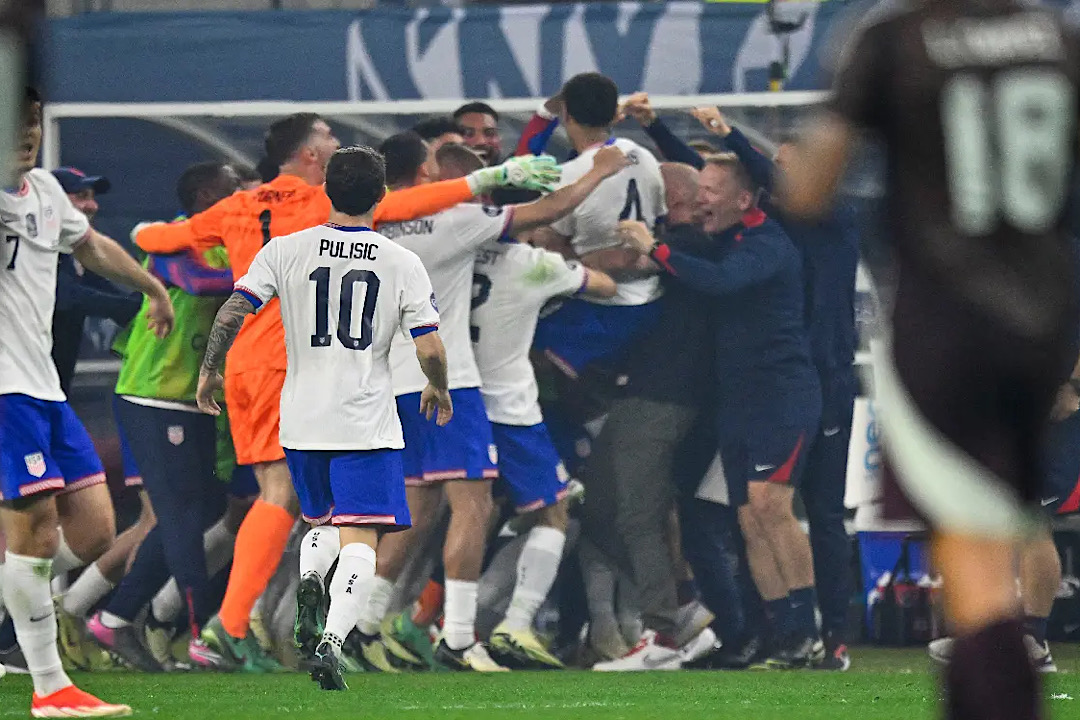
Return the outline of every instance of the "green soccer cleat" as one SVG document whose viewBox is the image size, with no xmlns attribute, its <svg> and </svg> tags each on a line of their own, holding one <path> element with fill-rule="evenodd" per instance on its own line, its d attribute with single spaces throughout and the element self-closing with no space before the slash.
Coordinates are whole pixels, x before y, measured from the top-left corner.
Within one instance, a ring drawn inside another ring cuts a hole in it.
<svg viewBox="0 0 1080 720">
<path fill-rule="evenodd" d="M 300 580 L 296 594 L 297 609 L 294 624 L 294 643 L 306 660 L 313 657 L 324 631 L 327 611 L 326 592 L 321 578 L 316 573 L 309 573 Z"/>
<path fill-rule="evenodd" d="M 219 618 L 215 616 L 202 628 L 201 639 L 209 648 L 223 658 L 225 666 L 234 671 L 250 673 L 273 673 L 285 671 L 282 665 L 260 648 L 253 635 L 249 632 L 245 638 L 241 639 L 234 638 L 224 629 Z"/>
<path fill-rule="evenodd" d="M 420 659 L 428 670 L 437 672 L 447 670 L 435 658 L 433 645 L 428 632 L 414 623 L 410 614 L 407 610 L 400 613 L 383 625 L 383 638 L 390 637 Z"/>
<path fill-rule="evenodd" d="M 399 667 L 418 670 L 427 669 L 427 665 L 424 660 L 399 640 L 396 625 L 401 616 L 400 615 L 393 618 L 388 618 L 381 624 L 381 632 L 382 640 L 390 656 L 390 661 Z"/>
<path fill-rule="evenodd" d="M 312 680 L 318 683 L 322 690 L 340 691 L 347 690 L 348 687 L 343 676 L 343 666 L 331 644 L 327 642 L 321 642 L 316 649 L 310 675 Z"/>
<path fill-rule="evenodd" d="M 556 657 L 544 646 L 531 628 L 519 630 L 508 629 L 503 622 L 491 634 L 489 645 L 496 655 L 507 658 L 512 666 L 528 669 L 563 669 L 565 664 Z"/>
</svg>

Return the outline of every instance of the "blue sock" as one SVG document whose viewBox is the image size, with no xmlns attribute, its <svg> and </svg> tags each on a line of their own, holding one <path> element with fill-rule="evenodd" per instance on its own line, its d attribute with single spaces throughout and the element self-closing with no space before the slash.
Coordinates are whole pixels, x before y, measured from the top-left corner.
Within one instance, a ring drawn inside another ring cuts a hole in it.
<svg viewBox="0 0 1080 720">
<path fill-rule="evenodd" d="M 818 633 L 815 610 L 817 606 L 816 593 L 814 587 L 807 587 L 790 590 L 789 597 L 792 610 L 794 629 L 801 637 L 817 637 Z"/>
<path fill-rule="evenodd" d="M 783 597 L 775 600 L 764 602 L 765 610 L 773 625 L 774 632 L 774 636 L 778 639 L 782 640 L 790 637 L 794 630 L 793 618 L 793 614 L 790 600 L 788 596 Z"/>
<path fill-rule="evenodd" d="M 15 634 L 13 622 L 9 614 L 0 625 L 0 650 L 6 651 L 14 648 L 17 644 L 17 640 Z"/>
<path fill-rule="evenodd" d="M 1025 617 L 1024 626 L 1025 633 L 1032 635 L 1039 644 L 1045 643 L 1046 639 L 1048 618 L 1032 616 L 1029 615 Z"/>
</svg>

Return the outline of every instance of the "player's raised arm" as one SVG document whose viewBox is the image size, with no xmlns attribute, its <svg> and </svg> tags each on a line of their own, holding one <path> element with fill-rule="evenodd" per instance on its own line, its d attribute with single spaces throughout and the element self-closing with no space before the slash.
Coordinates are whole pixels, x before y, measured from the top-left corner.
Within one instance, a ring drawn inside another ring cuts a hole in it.
<svg viewBox="0 0 1080 720">
<path fill-rule="evenodd" d="M 159 338 L 163 338 L 171 332 L 174 320 L 174 313 L 170 298 L 163 284 L 144 268 L 115 241 L 91 228 L 86 240 L 74 250 L 73 255 L 83 265 L 92 272 L 142 292 L 149 298 L 148 322 L 150 327 Z"/>
<path fill-rule="evenodd" d="M 162 222 L 148 223 L 135 228 L 132 234 L 133 239 L 139 248 L 149 253 L 168 254 L 190 249 L 205 249 L 223 244 L 221 239 L 224 235 L 224 220 L 231 214 L 241 213 L 246 199 L 242 194 L 228 196 L 204 211 L 184 220 L 168 223 Z"/>
<path fill-rule="evenodd" d="M 531 203 L 513 206 L 513 215 L 508 229 L 510 234 L 540 226 L 549 224 L 569 214 L 589 196 L 603 180 L 610 177 L 629 165 L 629 160 L 620 148 L 613 145 L 600 149 L 594 156 L 592 168 L 577 181 Z"/>
</svg>

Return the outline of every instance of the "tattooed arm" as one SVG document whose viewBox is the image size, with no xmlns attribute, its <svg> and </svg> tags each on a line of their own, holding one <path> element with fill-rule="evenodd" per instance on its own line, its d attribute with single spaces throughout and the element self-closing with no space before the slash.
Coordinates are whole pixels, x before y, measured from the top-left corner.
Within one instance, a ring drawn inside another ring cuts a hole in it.
<svg viewBox="0 0 1080 720">
<path fill-rule="evenodd" d="M 256 308 L 249 298 L 240 292 L 234 292 L 219 310 L 208 338 L 204 359 L 201 367 L 196 399 L 198 406 L 203 412 L 216 416 L 222 411 L 215 398 L 223 383 L 220 371 L 228 351 L 231 347 L 247 315 L 254 313 Z"/>
</svg>

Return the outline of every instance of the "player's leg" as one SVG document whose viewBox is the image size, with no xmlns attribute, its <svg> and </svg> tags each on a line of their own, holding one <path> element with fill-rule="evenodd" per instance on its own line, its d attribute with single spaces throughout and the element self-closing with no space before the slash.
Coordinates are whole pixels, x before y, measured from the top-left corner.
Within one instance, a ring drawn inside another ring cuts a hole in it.
<svg viewBox="0 0 1080 720">
<path fill-rule="evenodd" d="M 855 395 L 855 379 L 845 370 L 842 377 L 823 382 L 823 421 L 809 450 L 799 490 L 805 506 L 810 528 L 809 533 L 826 656 L 817 666 L 823 669 L 846 670 L 850 665 L 845 635 L 850 597 L 850 545 L 844 522 L 845 515 L 844 496 L 846 483 L 847 463 Z"/>
<path fill-rule="evenodd" d="M 1040 672 L 1056 672 L 1057 668 L 1052 657 L 1047 640 L 1047 623 L 1062 576 L 1061 561 L 1051 532 L 1047 529 L 1040 532 L 1037 537 L 1024 543 L 1020 548 L 1019 576 L 1025 615 L 1024 627 L 1026 644 L 1036 669 Z"/>
<path fill-rule="evenodd" d="M 53 558 L 59 545 L 59 516 L 51 494 L 63 486 L 59 465 L 50 454 L 55 427 L 64 425 L 63 403 L 50 403 L 16 395 L 1 395 L 0 403 L 0 527 L 6 539 L 3 592 L 5 605 L 14 625 L 16 635 L 34 682 L 32 712 L 81 717 L 96 713 L 102 716 L 130 714 L 130 707 L 107 704 L 75 688 L 63 669 L 57 645 L 57 627 L 50 587 Z"/>
<path fill-rule="evenodd" d="M 216 652 L 244 659 L 244 667 L 250 669 L 275 669 L 278 665 L 249 640 L 250 616 L 253 607 L 277 569 L 299 510 L 291 479 L 278 438 L 280 395 L 284 380 L 284 370 L 227 375 L 225 381 L 226 403 L 230 409 L 232 430 L 238 463 L 253 466 L 260 493 L 237 533 L 232 568 L 226 593 L 219 612 L 206 626 L 203 638 Z"/>
</svg>

